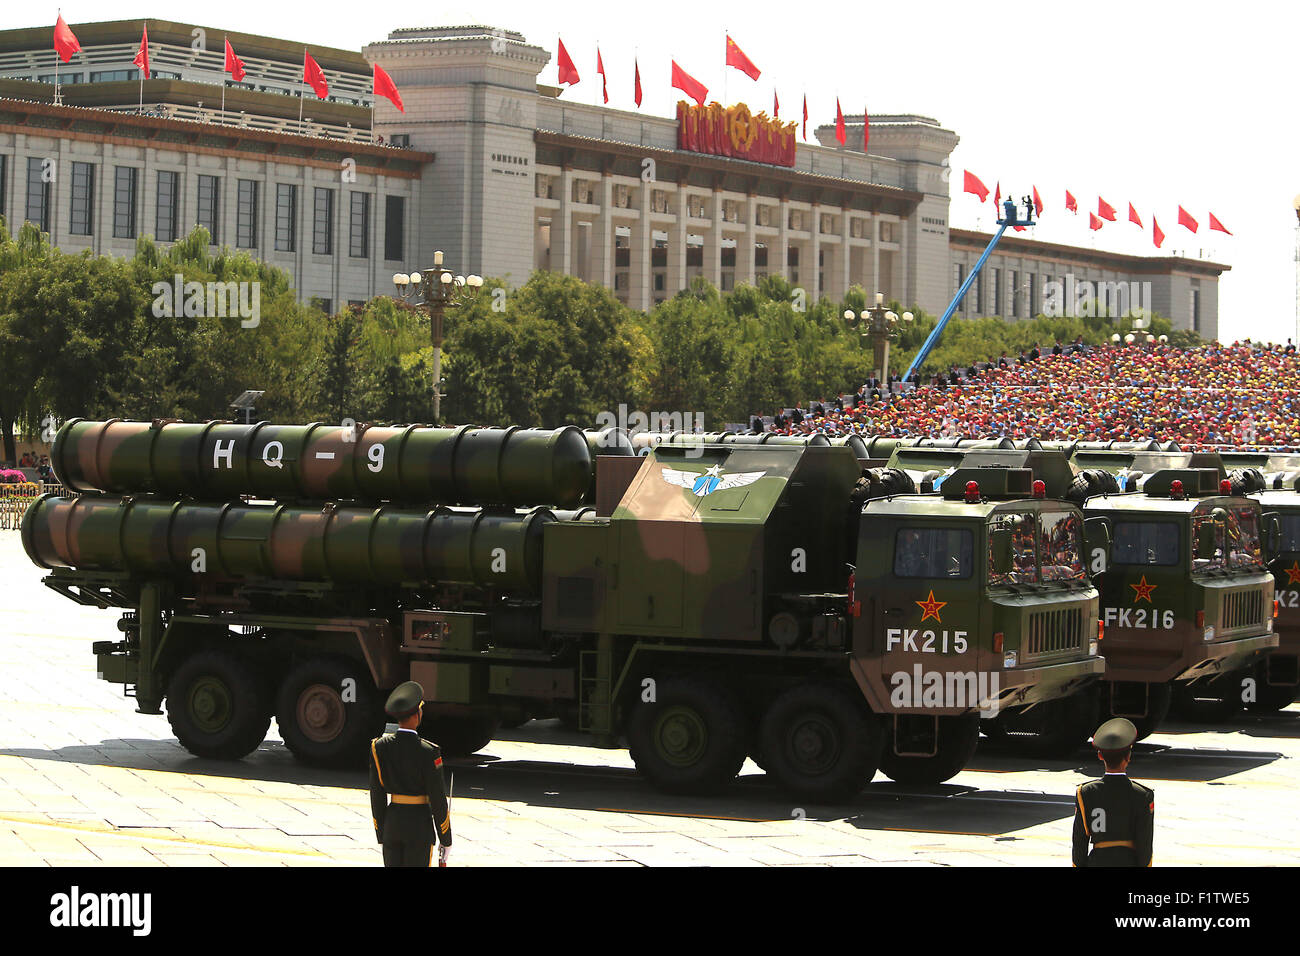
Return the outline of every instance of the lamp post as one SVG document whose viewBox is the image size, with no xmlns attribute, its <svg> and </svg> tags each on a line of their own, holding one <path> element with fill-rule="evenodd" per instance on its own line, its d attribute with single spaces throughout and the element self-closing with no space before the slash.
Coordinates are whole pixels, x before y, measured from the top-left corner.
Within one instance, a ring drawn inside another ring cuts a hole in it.
<svg viewBox="0 0 1300 956">
<path fill-rule="evenodd" d="M 1132 329 L 1122 336 L 1117 332 L 1110 337 L 1112 344 L 1118 347 L 1122 343 L 1126 345 L 1132 345 L 1136 344 L 1141 347 L 1153 347 L 1157 341 L 1162 345 L 1168 344 L 1168 336 L 1162 334 L 1158 339 L 1149 330 L 1151 322 L 1150 318 L 1134 317 Z"/>
<path fill-rule="evenodd" d="M 428 313 L 430 320 L 430 339 L 433 350 L 433 424 L 440 423 L 442 390 L 441 357 L 444 336 L 444 318 L 446 309 L 456 307 L 455 297 L 462 288 L 479 289 L 484 280 L 478 275 L 455 275 L 443 266 L 443 251 L 436 251 L 434 257 L 434 267 L 421 273 L 394 274 L 393 279 L 398 299 L 413 300 L 418 293 L 421 297 L 415 308 Z"/>
<path fill-rule="evenodd" d="M 874 308 L 863 310 L 856 316 L 852 309 L 844 311 L 843 317 L 849 328 L 861 328 L 860 344 L 864 346 L 869 339 L 873 347 L 874 376 L 887 385 L 888 377 L 889 346 L 891 339 L 896 338 L 900 331 L 900 323 L 910 323 L 915 319 L 910 311 L 905 311 L 901 318 L 894 312 L 886 309 L 883 304 L 884 293 L 876 292 Z"/>
</svg>

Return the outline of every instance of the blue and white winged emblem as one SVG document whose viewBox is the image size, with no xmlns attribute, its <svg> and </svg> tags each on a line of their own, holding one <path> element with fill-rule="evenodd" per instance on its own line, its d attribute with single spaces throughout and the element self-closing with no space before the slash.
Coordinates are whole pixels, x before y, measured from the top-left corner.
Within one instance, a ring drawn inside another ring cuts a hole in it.
<svg viewBox="0 0 1300 956">
<path fill-rule="evenodd" d="M 747 486 L 765 475 L 764 471 L 737 473 L 721 475 L 721 466 L 715 465 L 701 473 L 683 471 L 665 467 L 662 472 L 663 478 L 667 483 L 689 489 L 698 497 L 703 497 L 714 492 Z"/>
</svg>

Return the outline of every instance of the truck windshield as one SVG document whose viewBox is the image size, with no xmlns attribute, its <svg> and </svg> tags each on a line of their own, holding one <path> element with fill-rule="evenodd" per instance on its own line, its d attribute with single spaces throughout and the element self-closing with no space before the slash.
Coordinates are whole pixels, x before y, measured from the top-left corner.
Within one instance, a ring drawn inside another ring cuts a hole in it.
<svg viewBox="0 0 1300 956">
<path fill-rule="evenodd" d="M 1037 547 L 1036 517 L 1033 512 L 1025 513 L 998 513 L 992 516 L 989 526 L 988 572 L 990 585 L 1017 584 L 1030 584 L 1039 582 L 1038 564 L 1036 555 Z M 996 569 L 992 531 L 1005 528 L 1011 532 L 1011 569 L 1005 573 L 999 573 Z"/>
<path fill-rule="evenodd" d="M 1193 523 L 1194 542 L 1192 571 L 1200 571 L 1251 568 L 1261 568 L 1263 564 L 1259 533 L 1259 520 L 1257 510 L 1247 504 L 1225 508 L 1218 508 L 1194 515 Z M 1202 528 L 1211 523 L 1214 527 L 1212 551 L 1201 539 Z M 1216 510 L 1223 520 L 1214 519 Z"/>
<path fill-rule="evenodd" d="M 1281 550 L 1293 552 L 1300 551 L 1300 514 L 1281 514 Z"/>
<path fill-rule="evenodd" d="M 967 578 L 971 576 L 973 564 L 973 534 L 969 528 L 907 527 L 897 531 L 894 564 L 894 576 L 901 578 Z"/>
<path fill-rule="evenodd" d="M 1173 566 L 1179 564 L 1180 542 L 1180 528 L 1178 523 L 1170 521 L 1114 521 L 1111 560 L 1113 564 L 1137 565 Z"/>
<path fill-rule="evenodd" d="M 1040 517 L 1040 564 L 1041 574 L 1043 582 L 1083 579 L 1086 575 L 1082 560 L 1081 523 L 1080 516 L 1073 512 L 1041 512 Z"/>
</svg>

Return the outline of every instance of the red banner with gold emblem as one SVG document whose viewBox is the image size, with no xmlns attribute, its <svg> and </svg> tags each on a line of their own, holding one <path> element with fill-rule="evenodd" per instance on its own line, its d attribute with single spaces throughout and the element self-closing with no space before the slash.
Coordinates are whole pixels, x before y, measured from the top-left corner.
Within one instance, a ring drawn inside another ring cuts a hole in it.
<svg viewBox="0 0 1300 956">
<path fill-rule="evenodd" d="M 796 136 L 796 122 L 785 123 L 769 118 L 764 111 L 753 115 L 744 103 L 726 107 L 714 101 L 704 108 L 683 100 L 678 103 L 677 114 L 679 126 L 678 141 L 679 149 L 788 167 L 795 166 Z"/>
</svg>

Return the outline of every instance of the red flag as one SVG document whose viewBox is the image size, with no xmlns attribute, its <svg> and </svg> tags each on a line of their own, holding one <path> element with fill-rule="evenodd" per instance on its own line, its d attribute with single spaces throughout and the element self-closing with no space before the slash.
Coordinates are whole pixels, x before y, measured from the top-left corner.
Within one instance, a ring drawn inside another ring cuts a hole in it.
<svg viewBox="0 0 1300 956">
<path fill-rule="evenodd" d="M 1197 232 L 1198 224 L 1196 220 L 1190 216 L 1180 204 L 1178 210 L 1178 222 L 1193 233 Z"/>
<path fill-rule="evenodd" d="M 1220 231 L 1228 235 L 1233 235 L 1230 231 L 1226 229 L 1212 212 L 1209 215 L 1209 229 Z"/>
<path fill-rule="evenodd" d="M 244 63 L 234 52 L 232 47 L 227 38 L 225 41 L 225 60 L 224 71 L 230 73 L 234 82 L 238 82 L 242 81 L 245 75 Z"/>
<path fill-rule="evenodd" d="M 1000 180 L 996 182 L 994 204 L 995 217 L 1001 214 Z"/>
<path fill-rule="evenodd" d="M 634 101 L 638 108 L 642 105 L 642 90 L 639 72 L 639 64 L 634 58 Z"/>
<path fill-rule="evenodd" d="M 1025 231 L 1025 227 L 1016 225 L 1012 228 L 1017 232 L 1021 232 Z"/>
<path fill-rule="evenodd" d="M 1077 215 L 1078 212 L 1076 199 L 1067 189 L 1065 195 L 1066 195 L 1065 204 L 1067 210 Z"/>
<path fill-rule="evenodd" d="M 81 50 L 79 42 L 73 31 L 69 28 L 60 13 L 58 16 L 53 35 L 53 44 L 54 48 L 64 63 L 69 62 L 73 54 Z"/>
<path fill-rule="evenodd" d="M 325 77 L 320 67 L 304 48 L 304 69 L 303 82 L 311 86 L 318 98 L 325 99 L 328 95 L 328 85 Z"/>
<path fill-rule="evenodd" d="M 603 100 L 606 105 L 609 101 L 607 89 L 607 79 L 601 55 L 597 46 L 597 72 L 602 78 L 602 88 Z"/>
<path fill-rule="evenodd" d="M 682 91 L 695 100 L 701 106 L 705 105 L 705 100 L 708 91 L 706 87 L 679 67 L 675 60 L 671 61 L 672 69 L 672 87 Z"/>
<path fill-rule="evenodd" d="M 1165 234 L 1161 230 L 1158 224 L 1158 221 L 1153 213 L 1153 240 L 1156 248 L 1160 248 L 1165 238 Z"/>
<path fill-rule="evenodd" d="M 779 119 L 779 98 L 777 93 L 774 88 L 774 106 L 773 119 Z"/>
<path fill-rule="evenodd" d="M 1145 228 L 1137 212 L 1131 202 L 1129 204 L 1129 221 L 1136 224 L 1141 228 Z"/>
<path fill-rule="evenodd" d="M 1035 214 L 1040 217 L 1044 207 L 1040 195 L 1035 185 L 1032 192 L 1033 201 L 1035 208 Z"/>
<path fill-rule="evenodd" d="M 807 142 L 807 129 L 806 129 L 808 117 L 808 111 L 806 98 L 806 94 L 803 95 L 803 106 L 802 115 L 803 119 L 802 138 Z"/>
<path fill-rule="evenodd" d="M 864 107 L 864 128 L 863 149 L 864 153 L 868 151 L 869 145 L 869 115 L 865 106 Z"/>
<path fill-rule="evenodd" d="M 1090 212 L 1089 215 L 1089 225 L 1090 229 L 1095 231 L 1101 229 L 1103 225 L 1103 221 L 1094 214 Z"/>
<path fill-rule="evenodd" d="M 836 132 L 836 138 L 842 146 L 846 144 L 846 132 L 844 119 L 838 98 L 837 99 Z"/>
<path fill-rule="evenodd" d="M 132 63 L 142 68 L 143 79 L 149 79 L 150 75 L 147 30 L 147 23 L 143 29 L 141 45 Z"/>
<path fill-rule="evenodd" d="M 964 171 L 964 192 L 968 192 L 977 195 L 981 202 L 985 201 L 990 193 L 980 179 L 968 170 Z"/>
<path fill-rule="evenodd" d="M 726 65 L 737 68 L 755 81 L 760 77 L 760 71 L 727 34 L 726 41 Z"/>
<path fill-rule="evenodd" d="M 561 39 L 558 43 L 558 52 L 557 56 L 558 74 L 557 82 L 562 85 L 567 84 L 571 85 L 576 84 L 580 81 L 578 72 Z"/>
<path fill-rule="evenodd" d="M 1098 197 L 1098 216 L 1112 222 L 1116 221 L 1116 210 L 1102 198 Z"/>
<path fill-rule="evenodd" d="M 383 96 L 391 101 L 399 111 L 404 112 L 403 102 L 397 89 L 389 74 L 377 63 L 373 66 L 373 80 L 372 93 L 377 96 Z"/>
</svg>

